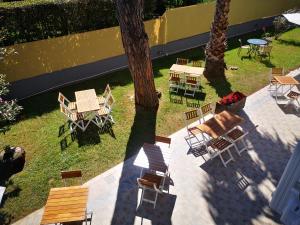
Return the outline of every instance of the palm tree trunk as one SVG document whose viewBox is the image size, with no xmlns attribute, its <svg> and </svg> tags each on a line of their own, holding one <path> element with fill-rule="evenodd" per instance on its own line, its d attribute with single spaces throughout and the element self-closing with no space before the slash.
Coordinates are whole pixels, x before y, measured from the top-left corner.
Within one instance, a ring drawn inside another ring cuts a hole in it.
<svg viewBox="0 0 300 225">
<path fill-rule="evenodd" d="M 140 106 L 145 109 L 153 109 L 157 110 L 159 104 L 158 99 L 156 92 L 152 67 L 149 44 L 148 43 L 148 37 L 145 31 L 143 20 L 143 0 L 116 0 L 116 4 L 119 24 L 121 30 L 123 46 L 128 59 L 129 69 L 131 73 L 134 82 L 135 94 L 135 100 L 136 108 L 137 110 Z"/>
<path fill-rule="evenodd" d="M 206 77 L 211 78 L 218 78 L 225 77 L 225 70 L 224 53 L 226 48 L 225 44 L 226 40 L 226 33 L 228 26 L 228 16 L 230 5 L 230 0 L 217 0 L 216 5 L 216 9 L 214 19 L 211 30 L 210 35 L 210 39 L 206 47 L 206 60 L 205 73 Z"/>
</svg>

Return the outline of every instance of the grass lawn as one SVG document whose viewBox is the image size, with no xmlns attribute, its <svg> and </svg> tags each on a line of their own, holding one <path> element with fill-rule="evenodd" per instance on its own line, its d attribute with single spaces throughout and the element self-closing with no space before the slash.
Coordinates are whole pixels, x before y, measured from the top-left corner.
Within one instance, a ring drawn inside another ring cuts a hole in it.
<svg viewBox="0 0 300 225">
<path fill-rule="evenodd" d="M 132 97 L 134 92 L 129 70 L 123 70 L 96 79 L 90 80 L 30 98 L 20 103 L 24 108 L 21 118 L 16 124 L 12 125 L 10 130 L 4 134 L 0 134 L 0 148 L 7 144 L 24 147 L 26 151 L 26 165 L 22 172 L 13 176 L 9 181 L 6 195 L 0 213 L 0 223 L 4 224 L 19 219 L 44 205 L 50 188 L 63 185 L 60 179 L 60 170 L 81 169 L 84 175 L 84 180 L 86 181 L 119 163 L 123 161 L 127 148 L 135 113 Z M 156 133 L 162 135 L 169 135 L 184 126 L 183 113 L 193 106 L 218 100 L 220 95 L 224 95 L 230 90 L 238 90 L 248 95 L 260 89 L 268 83 L 270 67 L 275 66 L 290 69 L 300 66 L 300 28 L 284 33 L 278 41 L 273 41 L 271 61 L 266 60 L 262 61 L 258 59 L 241 58 L 237 56 L 237 39 L 229 40 L 229 49 L 226 53 L 226 59 L 227 65 L 237 66 L 239 70 L 227 72 L 227 83 L 220 83 L 215 87 L 209 85 L 205 78 L 201 79 L 202 93 L 198 99 L 183 99 L 182 104 L 171 103 L 168 92 L 168 70 L 178 57 L 200 60 L 204 59 L 203 52 L 200 47 L 174 55 L 154 60 L 153 65 L 155 76 L 155 82 L 157 89 L 163 92 L 156 120 Z M 57 100 L 58 91 L 64 93 L 69 99 L 74 100 L 74 92 L 82 89 L 94 88 L 99 96 L 103 91 L 107 82 L 111 85 L 113 94 L 116 100 L 113 113 L 116 123 L 113 127 L 113 133 L 100 134 L 92 127 L 82 134 L 78 134 L 76 138 L 72 138 L 66 124 L 65 117 L 61 114 Z M 65 132 L 59 133 L 60 128 L 65 127 Z M 258 37 L 256 33 L 246 37 Z M 146 131 L 148 124 L 142 124 Z"/>
</svg>

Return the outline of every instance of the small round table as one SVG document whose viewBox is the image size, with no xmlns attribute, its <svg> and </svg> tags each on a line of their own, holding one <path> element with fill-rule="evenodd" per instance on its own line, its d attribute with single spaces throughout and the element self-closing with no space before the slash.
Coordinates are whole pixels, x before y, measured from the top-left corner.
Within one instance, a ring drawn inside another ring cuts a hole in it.
<svg viewBox="0 0 300 225">
<path fill-rule="evenodd" d="M 255 56 L 258 50 L 259 46 L 266 45 L 268 42 L 266 40 L 260 39 L 248 39 L 247 41 L 250 45 L 250 49 L 249 53 L 251 56 L 251 53 L 254 53 Z"/>
</svg>

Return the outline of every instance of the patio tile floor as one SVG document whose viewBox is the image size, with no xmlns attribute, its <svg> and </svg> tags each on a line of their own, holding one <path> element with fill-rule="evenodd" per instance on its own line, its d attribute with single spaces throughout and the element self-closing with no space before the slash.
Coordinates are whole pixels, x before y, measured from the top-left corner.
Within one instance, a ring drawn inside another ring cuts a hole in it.
<svg viewBox="0 0 300 225">
<path fill-rule="evenodd" d="M 141 170 L 133 165 L 134 157 L 122 163 L 89 181 L 85 185 L 89 186 L 89 199 L 88 208 L 94 212 L 92 224 L 96 225 L 117 224 L 123 225 L 142 224 L 162 225 L 219 224 L 280 224 L 278 216 L 273 214 L 268 206 L 271 196 L 300 137 L 300 119 L 293 107 L 285 108 L 278 106 L 266 87 L 247 98 L 246 105 L 241 115 L 247 121 L 241 126 L 248 130 L 253 129 L 248 137 L 247 142 L 250 147 L 249 151 L 242 153 L 241 157 L 232 151 L 236 160 L 228 164 L 228 169 L 222 166 L 220 159 L 208 160 L 208 155 L 204 155 L 198 150 L 190 150 L 183 137 L 186 136 L 186 130 L 182 129 L 171 135 L 174 153 L 170 166 L 171 179 L 167 182 L 169 186 L 169 194 L 160 195 L 155 209 L 146 203 L 138 207 L 140 194 L 137 189 L 136 180 Z M 43 209 L 41 209 L 15 223 L 15 225 L 35 225 L 40 223 Z M 300 71 L 298 70 L 290 75 L 298 75 Z M 255 125 L 259 125 L 258 129 L 254 130 Z"/>
</svg>

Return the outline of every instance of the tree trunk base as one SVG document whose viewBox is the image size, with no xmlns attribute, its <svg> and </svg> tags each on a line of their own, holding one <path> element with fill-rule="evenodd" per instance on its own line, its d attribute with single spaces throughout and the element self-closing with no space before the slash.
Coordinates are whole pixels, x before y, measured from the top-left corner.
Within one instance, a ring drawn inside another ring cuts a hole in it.
<svg viewBox="0 0 300 225">
<path fill-rule="evenodd" d="M 209 80 L 210 80 L 214 78 L 225 78 L 225 73 L 224 68 L 226 68 L 226 64 L 221 59 L 220 61 L 214 60 L 206 59 L 206 65 L 204 73 L 205 77 Z"/>
</svg>

